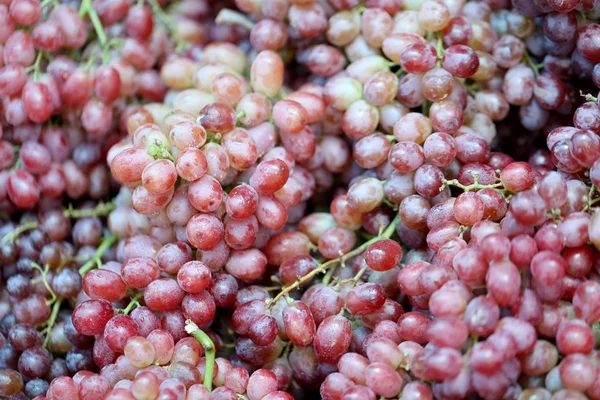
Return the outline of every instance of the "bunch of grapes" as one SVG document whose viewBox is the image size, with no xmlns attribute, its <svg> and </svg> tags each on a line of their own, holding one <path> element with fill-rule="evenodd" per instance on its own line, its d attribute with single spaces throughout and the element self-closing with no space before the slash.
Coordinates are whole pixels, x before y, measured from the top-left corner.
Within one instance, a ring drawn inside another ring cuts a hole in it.
<svg viewBox="0 0 600 400">
<path fill-rule="evenodd" d="M 236 400 L 517 399 L 600 399 L 600 357 L 596 349 L 600 317 L 600 154 L 600 112 L 597 95 L 600 84 L 600 2 L 596 0 L 240 0 L 221 2 L 206 0 L 84 0 L 78 1 L 0 0 L 0 267 L 0 397 L 15 400 Z"/>
<path fill-rule="evenodd" d="M 37 206 L 39 202 L 48 203 L 47 208 L 57 208 L 65 196 L 72 200 L 87 197 L 102 199 L 109 195 L 110 177 L 104 160 L 110 147 L 119 140 L 128 116 L 136 111 L 141 102 L 161 102 L 168 90 L 157 67 L 170 57 L 174 48 L 190 51 L 209 42 L 211 35 L 223 35 L 233 40 L 237 40 L 236 29 L 215 29 L 209 21 L 212 10 L 201 2 L 185 2 L 168 15 L 157 0 L 132 4 L 128 1 L 97 1 L 84 0 L 79 4 L 62 4 L 56 1 L 23 0 L 0 3 L 0 22 L 3 27 L 0 37 L 0 95 L 2 99 L 2 128 L 0 132 L 0 154 L 1 210 L 6 213 Z"/>
</svg>

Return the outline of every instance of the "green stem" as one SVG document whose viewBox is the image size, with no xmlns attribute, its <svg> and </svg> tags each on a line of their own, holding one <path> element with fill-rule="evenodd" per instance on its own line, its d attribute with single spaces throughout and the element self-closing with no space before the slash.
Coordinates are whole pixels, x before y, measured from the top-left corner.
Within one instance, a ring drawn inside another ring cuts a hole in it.
<svg viewBox="0 0 600 400">
<path fill-rule="evenodd" d="M 62 299 L 58 299 L 54 304 L 49 318 L 48 320 L 47 331 L 46 337 L 44 343 L 44 347 L 47 348 L 49 343 L 52 329 L 56 321 L 62 303 Z"/>
<path fill-rule="evenodd" d="M 101 45 L 104 46 L 107 40 L 105 32 L 101 22 L 92 4 L 92 0 L 82 0 L 79 11 L 79 16 L 83 17 L 87 15 L 92 23 L 98 39 Z"/>
<path fill-rule="evenodd" d="M 357 12 L 359 14 L 363 14 L 366 9 L 367 9 L 364 3 L 362 2 L 353 8 L 353 11 Z"/>
<path fill-rule="evenodd" d="M 539 76 L 540 65 L 535 63 L 526 49 L 524 52 L 523 58 L 533 71 L 536 76 Z"/>
<path fill-rule="evenodd" d="M 476 179 L 472 185 L 464 185 L 460 183 L 457 179 L 447 180 L 443 179 L 443 184 L 447 186 L 454 186 L 459 188 L 466 192 L 473 190 L 477 190 L 485 188 L 496 189 L 502 187 L 502 183 L 498 182 L 499 183 L 483 185 L 478 183 Z"/>
<path fill-rule="evenodd" d="M 148 0 L 152 9 L 153 13 L 159 17 L 165 25 L 166 25 L 170 28 L 175 28 L 174 25 L 174 18 L 163 10 L 157 0 Z"/>
<path fill-rule="evenodd" d="M 89 71 L 93 68 L 92 67 L 97 59 L 97 56 L 98 52 L 96 51 L 94 51 L 91 55 L 89 59 L 84 68 L 85 71 Z"/>
<path fill-rule="evenodd" d="M 585 97 L 583 98 L 587 101 L 598 102 L 598 98 L 597 98 L 590 94 L 584 94 L 580 89 L 580 96 Z"/>
<path fill-rule="evenodd" d="M 40 5 L 40 6 L 42 9 L 48 5 L 51 4 L 55 7 L 59 6 L 59 3 L 55 0 L 43 0 Z"/>
<path fill-rule="evenodd" d="M 338 268 L 331 268 L 324 277 L 322 281 L 323 284 L 328 285 L 331 281 L 333 275 L 337 269 Z"/>
<path fill-rule="evenodd" d="M 176 42 L 175 50 L 179 51 L 186 48 L 187 44 L 183 41 L 178 32 L 176 24 L 176 19 L 171 15 L 165 12 L 161 7 L 157 0 L 148 0 L 154 15 L 157 16 L 166 27 L 169 31 Z"/>
<path fill-rule="evenodd" d="M 34 64 L 33 64 L 25 69 L 26 72 L 33 72 L 33 77 L 35 81 L 39 80 L 40 71 L 40 67 L 41 61 L 43 57 L 43 52 L 39 51 L 37 54 Z"/>
<path fill-rule="evenodd" d="M 400 218 L 398 213 L 393 221 L 392 221 L 381 235 L 368 241 L 351 251 L 337 258 L 328 261 L 322 264 L 290 285 L 283 288 L 281 292 L 272 299 L 267 301 L 267 308 L 270 308 L 274 304 L 283 296 L 287 296 L 288 293 L 298 288 L 298 287 L 329 268 L 339 263 L 343 263 L 356 255 L 360 254 L 372 244 L 382 239 L 386 239 L 391 237 L 395 231 Z"/>
<path fill-rule="evenodd" d="M 44 269 L 42 269 L 40 265 L 34 262 L 31 263 L 31 264 L 33 268 L 39 271 L 42 277 L 42 281 L 45 287 L 51 295 L 52 296 L 50 300 L 46 300 L 46 305 L 50 305 L 56 302 L 58 297 L 57 296 L 50 286 L 48 282 L 46 277 L 49 270 L 49 265 L 46 265 Z"/>
<path fill-rule="evenodd" d="M 9 172 L 12 172 L 17 170 L 21 168 L 22 162 L 20 156 L 19 157 L 14 165 L 9 170 Z"/>
<path fill-rule="evenodd" d="M 209 132 L 207 134 L 207 141 L 210 142 L 220 144 L 222 139 L 222 134 L 218 132 L 213 133 Z"/>
<path fill-rule="evenodd" d="M 442 60 L 445 52 L 443 45 L 443 41 L 441 32 L 437 32 L 436 51 L 438 60 L 436 64 L 437 68 L 441 67 Z"/>
<path fill-rule="evenodd" d="M 256 23 L 249 19 L 245 14 L 231 10 L 232 9 L 223 8 L 215 18 L 215 23 L 222 25 L 228 25 L 239 26 L 247 29 L 252 30 Z"/>
<path fill-rule="evenodd" d="M 262 288 L 266 289 L 264 290 L 271 291 L 277 291 L 281 289 L 281 286 L 266 286 Z"/>
<path fill-rule="evenodd" d="M 479 86 L 477 82 L 475 82 L 471 84 L 466 86 L 467 92 L 474 97 L 477 93 L 479 90 Z"/>
<path fill-rule="evenodd" d="M 36 221 L 26 221 L 4 236 L 0 240 L 0 245 L 5 243 L 14 241 L 19 235 L 29 230 L 37 228 L 38 224 Z"/>
<path fill-rule="evenodd" d="M 424 100 L 421 107 L 423 115 L 428 116 L 429 112 L 429 107 L 430 109 L 431 104 L 428 100 Z"/>
<path fill-rule="evenodd" d="M 150 155 L 156 159 L 168 159 L 172 161 L 173 162 L 177 161 L 176 160 L 171 154 L 164 146 L 155 144 L 153 144 L 149 146 L 147 151 L 149 155 Z"/>
<path fill-rule="evenodd" d="M 95 208 L 87 209 L 73 209 L 71 204 L 66 208 L 63 211 L 64 216 L 68 218 L 78 219 L 79 218 L 91 217 L 106 216 L 116 208 L 116 205 L 112 202 L 100 202 Z M 0 239 L 0 245 L 5 243 L 14 241 L 18 236 L 27 231 L 38 227 L 38 221 L 26 221 Z"/>
<path fill-rule="evenodd" d="M 358 271 L 354 277 L 338 281 L 336 285 L 335 285 L 333 289 L 337 291 L 340 289 L 341 285 L 347 283 L 351 283 L 354 288 L 362 276 L 369 268 L 366 264 Z"/>
<path fill-rule="evenodd" d="M 135 308 L 140 306 L 138 300 L 143 296 L 144 292 L 139 292 L 132 296 L 132 298 L 130 302 L 126 308 L 122 310 L 121 314 L 127 315 Z"/>
<path fill-rule="evenodd" d="M 79 269 L 79 273 L 82 277 L 89 271 L 93 269 L 97 266 L 97 262 L 100 260 L 103 255 L 113 244 L 117 242 L 117 237 L 113 235 L 110 235 L 103 240 L 97 249 L 93 257 L 87 262 Z"/>
<path fill-rule="evenodd" d="M 95 208 L 81 209 L 73 209 L 72 204 L 68 204 L 70 205 L 63 211 L 64 216 L 68 218 L 72 218 L 76 219 L 78 218 L 93 217 L 106 216 L 112 212 L 116 207 L 114 201 L 109 202 L 100 202 Z"/>
<path fill-rule="evenodd" d="M 369 267 L 366 265 L 365 265 L 358 271 L 356 275 L 352 278 L 353 286 L 355 286 L 358 281 L 359 281 L 363 274 L 367 271 Z"/>
<path fill-rule="evenodd" d="M 123 39 L 117 38 L 111 38 L 106 44 L 103 48 L 102 51 L 102 60 L 103 64 L 108 64 L 110 60 L 110 52 L 111 48 L 118 48 L 122 47 L 123 43 Z"/>
<path fill-rule="evenodd" d="M 213 380 L 216 349 L 213 342 L 208 335 L 204 332 L 192 321 L 188 319 L 185 326 L 186 332 L 195 338 L 203 347 L 205 352 L 206 362 L 204 380 L 204 385 L 209 391 L 212 391 L 212 380 Z"/>
</svg>

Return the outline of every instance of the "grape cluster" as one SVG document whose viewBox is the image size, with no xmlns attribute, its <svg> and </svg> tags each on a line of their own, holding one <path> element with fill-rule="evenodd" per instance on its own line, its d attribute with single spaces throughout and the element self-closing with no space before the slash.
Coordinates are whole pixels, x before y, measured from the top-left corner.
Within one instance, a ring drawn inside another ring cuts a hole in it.
<svg viewBox="0 0 600 400">
<path fill-rule="evenodd" d="M 139 0 L 0 0 L 0 331 L 0 397 L 15 400 L 237 400 L 516 399 L 600 399 L 600 359 L 596 347 L 600 318 L 600 212 L 600 112 L 597 95 L 600 84 L 600 2 L 596 0 L 232 0 Z"/>
<path fill-rule="evenodd" d="M 109 195 L 110 177 L 104 159 L 111 146 L 121 138 L 122 127 L 130 114 L 135 113 L 140 102 L 161 102 L 169 90 L 156 66 L 170 55 L 170 48 L 176 45 L 191 51 L 211 40 L 211 35 L 223 35 L 236 41 L 236 30 L 219 28 L 217 33 L 210 23 L 210 10 L 200 2 L 191 8 L 193 2 L 181 3 L 182 8 L 167 14 L 157 0 L 135 5 L 128 1 L 98 1 L 84 0 L 79 4 L 61 4 L 57 1 L 21 0 L 0 3 L 0 23 L 3 27 L 0 37 L 0 94 L 2 100 L 2 129 L 0 133 L 0 154 L 1 210 L 7 213 L 36 206 L 41 201 L 48 203 L 47 208 L 57 207 L 65 194 L 70 199 L 79 199 L 86 196 L 101 200 Z"/>
</svg>

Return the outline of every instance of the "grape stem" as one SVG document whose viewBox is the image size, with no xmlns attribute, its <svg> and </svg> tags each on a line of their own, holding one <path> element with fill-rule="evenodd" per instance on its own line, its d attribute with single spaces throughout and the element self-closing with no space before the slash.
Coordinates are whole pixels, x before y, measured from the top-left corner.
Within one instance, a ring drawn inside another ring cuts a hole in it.
<svg viewBox="0 0 600 400">
<path fill-rule="evenodd" d="M 216 351 L 215 345 L 208 335 L 198 327 L 196 323 L 188 319 L 186 322 L 185 328 L 186 332 L 195 338 L 202 346 L 204 348 L 206 361 L 204 381 L 204 385 L 208 390 L 209 392 L 212 391 L 212 380 L 213 380 Z"/>
<path fill-rule="evenodd" d="M 211 132 L 207 133 L 207 140 L 208 142 L 220 144 L 222 139 L 222 135 L 220 132 L 210 133 Z"/>
<path fill-rule="evenodd" d="M 47 331 L 43 346 L 48 349 L 48 343 L 49 345 L 51 331 L 56 321 L 58 314 L 60 310 L 63 299 L 58 299 L 54 304 L 49 318 L 48 321 L 47 327 Z"/>
<path fill-rule="evenodd" d="M 232 9 L 223 8 L 219 13 L 215 19 L 215 23 L 221 25 L 233 25 L 240 26 L 249 30 L 252 30 L 255 25 L 256 24 L 244 15 L 244 14 L 231 10 Z"/>
<path fill-rule="evenodd" d="M 543 64 L 535 64 L 535 63 L 529 54 L 529 53 L 526 49 L 524 52 L 523 58 L 533 71 L 536 76 L 539 76 L 539 71 L 543 66 Z"/>
<path fill-rule="evenodd" d="M 333 267 L 335 268 L 331 268 L 324 277 L 322 281 L 323 284 L 328 286 L 331 281 L 333 275 L 337 269 L 337 268 Z"/>
<path fill-rule="evenodd" d="M 57 7 L 61 4 L 56 0 L 43 0 L 40 5 L 40 6 L 42 9 L 48 5 L 51 4 L 54 6 L 52 7 Z"/>
<path fill-rule="evenodd" d="M 424 100 L 421 107 L 422 113 L 424 115 L 428 116 L 429 114 L 429 109 L 431 105 L 431 104 L 428 100 Z"/>
<path fill-rule="evenodd" d="M 83 276 L 89 271 L 96 267 L 100 262 L 101 258 L 104 254 L 113 244 L 117 242 L 117 237 L 113 235 L 105 237 L 101 243 L 98 247 L 93 257 L 84 264 L 79 270 L 79 275 Z"/>
<path fill-rule="evenodd" d="M 121 310 L 120 309 L 120 313 L 124 315 L 128 315 L 133 309 L 139 307 L 140 305 L 138 300 L 143 296 L 144 292 L 140 292 L 133 295 L 130 302 L 127 306 L 127 307 Z"/>
<path fill-rule="evenodd" d="M 580 96 L 585 97 L 583 98 L 587 101 L 598 102 L 598 98 L 590 94 L 584 94 L 583 91 L 579 90 Z"/>
<path fill-rule="evenodd" d="M 469 85 L 466 86 L 467 92 L 473 96 L 475 96 L 479 90 L 479 86 L 477 82 L 474 82 Z"/>
<path fill-rule="evenodd" d="M 105 216 L 111 213 L 116 207 L 113 201 L 110 202 L 100 202 L 95 208 L 87 209 L 74 209 L 71 203 L 67 208 L 66 207 L 63 211 L 64 216 L 68 218 L 73 218 L 75 219 L 88 217 Z M 34 221 L 26 221 L 4 236 L 0 240 L 0 245 L 16 240 L 18 236 L 27 231 L 38 227 L 38 222 Z"/>
<path fill-rule="evenodd" d="M 40 71 L 40 67 L 41 61 L 43 57 L 43 53 L 41 51 L 37 53 L 37 55 L 34 64 L 33 64 L 25 69 L 25 71 L 29 73 L 33 71 L 33 78 L 35 81 L 39 80 Z"/>
<path fill-rule="evenodd" d="M 106 216 L 112 212 L 116 207 L 114 200 L 109 202 L 100 202 L 97 206 L 93 208 L 81 209 L 74 209 L 71 203 L 67 208 L 64 209 L 63 213 L 65 217 L 70 218 L 78 219 L 79 218 L 91 217 Z"/>
<path fill-rule="evenodd" d="M 182 50 L 186 46 L 185 42 L 181 38 L 181 37 L 178 33 L 176 25 L 176 21 L 174 17 L 164 11 L 160 5 L 157 0 L 148 0 L 149 5 L 150 4 L 153 14 L 157 16 L 166 27 L 169 32 L 170 32 L 172 37 L 175 38 L 176 44 L 175 50 L 178 51 Z"/>
<path fill-rule="evenodd" d="M 351 283 L 353 289 L 353 286 L 354 288 L 364 273 L 369 269 L 368 265 L 365 265 L 358 271 L 354 277 L 346 279 L 340 280 L 339 280 L 333 288 L 334 290 L 338 291 L 342 284 L 349 283 Z"/>
<path fill-rule="evenodd" d="M 501 182 L 493 184 L 489 184 L 485 185 L 479 184 L 479 183 L 475 176 L 474 183 L 469 185 L 464 185 L 460 183 L 457 179 L 448 180 L 444 179 L 442 181 L 444 185 L 440 188 L 440 192 L 444 186 L 454 186 L 459 188 L 463 190 L 464 192 L 468 192 L 472 190 L 477 190 L 485 188 L 495 189 L 503 186 Z"/>
<path fill-rule="evenodd" d="M 436 65 L 438 68 L 441 67 L 443 56 L 444 58 L 444 52 L 445 52 L 443 44 L 442 34 L 439 31 L 437 34 L 436 48 L 435 46 L 437 58 L 438 59 Z"/>
<path fill-rule="evenodd" d="M 36 221 L 26 221 L 4 236 L 2 238 L 0 241 L 0 245 L 8 242 L 12 242 L 21 234 L 29 230 L 34 229 L 39 225 Z"/>
<path fill-rule="evenodd" d="M 353 8 L 353 11 L 359 14 L 363 14 L 366 10 L 367 8 L 363 2 L 361 2 Z"/>
<path fill-rule="evenodd" d="M 153 144 L 149 146 L 147 151 L 149 155 L 150 155 L 156 159 L 168 159 L 173 162 L 177 161 L 176 160 L 172 155 L 164 146 L 156 144 Z"/>
<path fill-rule="evenodd" d="M 102 23 L 94 8 L 93 9 L 92 0 L 82 0 L 80 7 L 79 12 L 80 17 L 89 16 L 99 41 L 102 46 L 105 46 L 107 40 Z"/>
<path fill-rule="evenodd" d="M 327 270 L 331 267 L 339 263 L 343 263 L 347 260 L 361 253 L 365 250 L 372 244 L 382 239 L 389 239 L 393 234 L 400 219 L 399 214 L 398 213 L 394 219 L 383 232 L 382 234 L 368 241 L 351 251 L 336 258 L 319 265 L 319 266 L 293 283 L 283 288 L 281 292 L 272 299 L 267 300 L 266 308 L 270 308 L 274 304 L 282 297 L 287 295 L 292 291 L 296 289 L 319 274 Z"/>
<path fill-rule="evenodd" d="M 50 286 L 48 282 L 46 277 L 48 272 L 49 272 L 49 267 L 48 263 L 43 270 L 40 265 L 34 262 L 31 262 L 32 267 L 40 272 L 40 273 L 42 277 L 42 281 L 45 287 L 51 295 L 53 297 L 49 300 L 46 300 L 46 305 L 50 305 L 56 302 L 58 297 L 57 296 Z"/>
</svg>

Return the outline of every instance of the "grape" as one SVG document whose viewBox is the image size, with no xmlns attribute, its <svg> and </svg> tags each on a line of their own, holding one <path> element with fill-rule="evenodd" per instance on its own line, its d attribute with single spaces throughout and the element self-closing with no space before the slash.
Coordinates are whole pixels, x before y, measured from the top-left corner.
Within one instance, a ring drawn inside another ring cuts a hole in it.
<svg viewBox="0 0 600 400">
<path fill-rule="evenodd" d="M 337 362 L 347 350 L 350 344 L 351 334 L 351 328 L 348 320 L 340 316 L 329 316 L 318 327 L 314 341 L 315 353 L 318 359 L 322 362 Z"/>
<path fill-rule="evenodd" d="M 518 300 L 519 290 L 521 280 L 516 266 L 509 261 L 502 261 L 491 264 L 486 275 L 486 284 L 494 300 L 500 305 L 512 305 Z"/>
<path fill-rule="evenodd" d="M 210 250 L 214 248 L 223 237 L 224 233 L 224 230 L 222 222 L 212 215 L 206 214 L 197 214 L 190 219 L 186 227 L 188 239 L 193 246 L 201 250 Z"/>
<path fill-rule="evenodd" d="M 113 351 L 121 353 L 123 352 L 128 339 L 138 334 L 138 328 L 136 323 L 131 317 L 123 315 L 117 315 L 108 321 L 104 330 L 104 336 L 106 343 Z"/>
<path fill-rule="evenodd" d="M 398 90 L 398 80 L 396 76 L 390 72 L 382 71 L 375 74 L 364 83 L 363 94 L 368 102 L 376 106 L 382 106 L 392 101 L 396 95 Z"/>
<path fill-rule="evenodd" d="M 84 276 L 83 283 L 83 289 L 88 296 L 93 299 L 101 299 L 113 302 L 118 301 L 125 297 L 127 288 L 126 284 L 117 273 L 107 270 L 98 269 L 90 271 Z"/>
<path fill-rule="evenodd" d="M 461 78 L 466 78 L 471 76 L 476 72 L 479 67 L 479 59 L 474 50 L 465 45 L 457 44 L 449 47 L 445 50 L 442 62 L 442 67 L 454 76 Z"/>
<path fill-rule="evenodd" d="M 269 97 L 276 95 L 279 91 L 283 82 L 283 62 L 280 56 L 276 53 L 270 50 L 265 50 L 260 52 L 252 63 L 251 72 L 251 82 L 254 90 Z M 290 10 L 290 21 L 293 21 L 292 14 Z"/>
<path fill-rule="evenodd" d="M 532 169 L 528 164 L 520 162 L 517 162 L 510 164 L 502 170 L 500 177 L 506 189 L 516 192 L 526 190 L 532 186 L 534 177 Z"/>
<path fill-rule="evenodd" d="M 275 51 L 285 46 L 288 36 L 287 32 L 283 24 L 269 19 L 264 19 L 255 25 L 250 34 L 250 39 L 253 46 L 259 50 L 270 50 Z"/>
<path fill-rule="evenodd" d="M 311 344 L 315 335 L 315 324 L 309 309 L 303 302 L 296 302 L 289 305 L 283 310 L 283 319 L 286 333 L 292 342 L 297 346 L 304 347 Z"/>
<path fill-rule="evenodd" d="M 151 343 L 150 343 L 144 338 L 139 336 L 135 336 L 128 339 L 124 349 L 124 353 L 127 358 L 132 365 L 138 368 L 142 368 L 148 366 L 153 362 L 154 358 L 154 349 Z"/>
<path fill-rule="evenodd" d="M 388 239 L 384 239 L 376 242 L 369 246 L 365 254 L 365 260 L 371 269 L 378 271 L 386 271 L 396 266 L 402 258 L 402 249 L 396 242 Z"/>
<path fill-rule="evenodd" d="M 346 301 L 346 307 L 351 314 L 358 315 L 363 315 L 372 313 L 381 307 L 385 301 L 385 295 L 381 286 L 374 283 L 367 283 L 353 289 L 347 294 Z"/>
<path fill-rule="evenodd" d="M 12 202 L 17 206 L 21 208 L 29 208 L 33 206 L 38 202 L 40 193 L 37 183 L 31 174 L 23 170 L 16 170 L 9 175 L 7 182 L 7 192 Z"/>
<path fill-rule="evenodd" d="M 114 313 L 114 309 L 107 301 L 101 300 L 89 300 L 78 305 L 73 313 L 73 324 L 79 333 L 90 336 L 103 332 L 104 329 L 107 323 Z"/>
<path fill-rule="evenodd" d="M 17 350 L 21 351 L 34 346 L 38 340 L 38 335 L 32 325 L 26 324 L 17 324 L 10 328 L 8 335 L 8 339 L 13 347 Z"/>
<path fill-rule="evenodd" d="M 249 183 L 256 191 L 261 196 L 268 196 L 273 194 L 284 186 L 289 176 L 289 170 L 286 164 L 282 160 L 276 159 L 261 162 L 254 171 L 250 179 Z"/>
<path fill-rule="evenodd" d="M 589 388 L 593 383 L 596 372 L 594 367 L 590 360 L 581 354 L 571 354 L 561 361 L 559 368 L 561 381 L 566 388 L 570 389 L 583 391 Z"/>
<path fill-rule="evenodd" d="M 593 40 L 594 36 L 600 27 L 598 24 L 589 24 L 580 30 L 577 40 L 577 50 L 587 59 L 593 62 L 597 62 L 600 60 L 597 46 Z"/>
<path fill-rule="evenodd" d="M 182 289 L 180 289 L 176 281 L 166 278 L 162 278 L 153 281 L 149 284 L 144 292 L 144 300 L 148 308 L 154 311 L 160 311 L 173 309 L 177 305 L 183 300 L 185 293 Z"/>
<path fill-rule="evenodd" d="M 373 362 L 365 369 L 365 378 L 367 386 L 373 390 L 377 395 L 387 397 L 392 397 L 398 394 L 402 387 L 402 379 L 400 375 L 389 366 L 380 362 Z"/>
<path fill-rule="evenodd" d="M 344 133 L 353 139 L 360 139 L 374 132 L 379 122 L 379 114 L 377 109 L 372 105 L 363 100 L 357 100 L 348 106 L 343 115 L 342 126 Z"/>
<path fill-rule="evenodd" d="M 353 232 L 342 228 L 332 227 L 325 231 L 318 242 L 319 251 L 326 257 L 332 259 L 338 257 L 340 252 L 343 254 L 351 250 L 354 245 L 356 238 Z"/>
<path fill-rule="evenodd" d="M 136 257 L 128 260 L 121 266 L 121 275 L 123 280 L 127 285 L 128 287 L 135 288 L 145 288 L 154 280 L 158 279 L 160 272 L 155 261 L 146 257 Z"/>
<path fill-rule="evenodd" d="M 247 394 L 250 400 L 257 400 L 263 398 L 270 393 L 277 391 L 277 377 L 272 372 L 265 369 L 259 369 L 250 375 L 247 386 Z"/>
<path fill-rule="evenodd" d="M 221 143 L 226 152 L 229 157 L 230 165 L 237 170 L 245 170 L 251 167 L 255 162 L 258 156 L 255 143 L 245 130 L 240 128 L 236 128 L 224 135 Z"/>
</svg>

